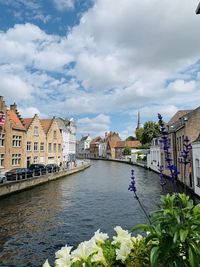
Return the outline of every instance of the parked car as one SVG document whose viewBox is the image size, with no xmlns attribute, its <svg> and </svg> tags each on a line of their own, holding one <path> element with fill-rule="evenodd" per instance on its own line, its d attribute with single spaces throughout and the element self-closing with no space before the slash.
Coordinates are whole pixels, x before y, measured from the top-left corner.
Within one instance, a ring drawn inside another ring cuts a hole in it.
<svg viewBox="0 0 200 267">
<path fill-rule="evenodd" d="M 0 174 L 0 184 L 2 184 L 6 181 L 6 177 L 5 174 Z"/>
<path fill-rule="evenodd" d="M 56 164 L 47 164 L 46 167 L 47 172 L 49 173 L 56 172 L 60 170 L 60 167 Z"/>
<path fill-rule="evenodd" d="M 13 169 L 5 173 L 5 175 L 7 179 L 7 181 L 12 181 L 19 180 L 32 177 L 33 175 L 33 171 L 30 170 L 26 168 L 16 168 L 14 169 Z"/>
<path fill-rule="evenodd" d="M 29 170 L 33 171 L 33 175 L 36 176 L 38 176 L 46 174 L 46 168 L 44 164 L 32 164 L 29 166 Z"/>
</svg>

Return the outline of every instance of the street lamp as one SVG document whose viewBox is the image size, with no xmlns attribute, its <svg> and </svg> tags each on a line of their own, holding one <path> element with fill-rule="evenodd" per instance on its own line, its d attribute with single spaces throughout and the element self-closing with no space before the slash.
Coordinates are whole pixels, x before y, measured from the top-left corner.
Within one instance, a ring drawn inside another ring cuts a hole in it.
<svg viewBox="0 0 200 267">
<path fill-rule="evenodd" d="M 200 3 L 199 3 L 196 10 L 196 14 L 200 14 Z"/>
</svg>

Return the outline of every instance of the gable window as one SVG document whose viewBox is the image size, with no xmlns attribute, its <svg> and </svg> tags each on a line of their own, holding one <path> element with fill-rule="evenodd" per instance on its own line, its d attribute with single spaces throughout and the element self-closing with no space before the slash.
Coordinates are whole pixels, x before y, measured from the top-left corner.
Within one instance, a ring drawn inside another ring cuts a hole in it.
<svg viewBox="0 0 200 267">
<path fill-rule="evenodd" d="M 31 151 L 31 142 L 29 141 L 27 141 L 27 151 Z"/>
<path fill-rule="evenodd" d="M 5 134 L 4 133 L 0 133 L 0 145 L 1 147 L 4 146 L 5 142 Z"/>
<path fill-rule="evenodd" d="M 44 143 L 42 143 L 44 142 L 40 143 L 40 151 L 43 152 L 44 150 Z"/>
<path fill-rule="evenodd" d="M 58 144 L 58 152 L 61 152 L 61 144 Z"/>
<path fill-rule="evenodd" d="M 36 125 L 34 128 L 34 135 L 37 136 L 39 135 L 39 129 Z"/>
<path fill-rule="evenodd" d="M 54 143 L 54 152 L 56 152 L 56 143 Z"/>
<path fill-rule="evenodd" d="M 34 142 L 34 151 L 38 151 L 38 142 Z"/>
<path fill-rule="evenodd" d="M 15 147 L 20 147 L 21 145 L 21 136 L 13 135 L 12 146 Z"/>
<path fill-rule="evenodd" d="M 52 144 L 50 143 L 48 143 L 48 152 L 51 152 L 52 150 Z"/>
<path fill-rule="evenodd" d="M 57 137 L 57 132 L 55 131 L 53 131 L 53 138 L 56 139 Z"/>
</svg>

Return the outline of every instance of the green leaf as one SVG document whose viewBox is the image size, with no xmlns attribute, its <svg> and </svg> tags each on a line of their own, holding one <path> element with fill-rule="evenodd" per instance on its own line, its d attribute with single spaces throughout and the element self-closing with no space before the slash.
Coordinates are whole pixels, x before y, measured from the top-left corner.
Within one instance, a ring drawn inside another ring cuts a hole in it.
<svg viewBox="0 0 200 267">
<path fill-rule="evenodd" d="M 174 245 L 176 243 L 179 236 L 179 232 L 177 230 L 174 235 L 173 241 Z"/>
<path fill-rule="evenodd" d="M 150 254 L 150 258 L 151 266 L 153 267 L 157 267 L 158 265 L 158 261 L 159 251 L 159 247 L 153 247 Z"/>
<path fill-rule="evenodd" d="M 196 253 L 194 251 L 192 247 L 189 247 L 188 254 L 189 252 L 189 262 L 191 267 L 198 267 L 199 266 L 198 257 Z"/>
<path fill-rule="evenodd" d="M 181 242 L 185 242 L 185 240 L 188 234 L 188 230 L 180 229 L 180 238 Z"/>
<path fill-rule="evenodd" d="M 149 226 L 145 224 L 140 224 L 138 225 L 137 225 L 130 230 L 132 232 L 139 230 L 142 231 L 149 231 L 150 230 L 150 226 Z"/>
<path fill-rule="evenodd" d="M 193 209 L 193 212 L 195 215 L 200 213 L 200 204 L 196 205 Z"/>
</svg>

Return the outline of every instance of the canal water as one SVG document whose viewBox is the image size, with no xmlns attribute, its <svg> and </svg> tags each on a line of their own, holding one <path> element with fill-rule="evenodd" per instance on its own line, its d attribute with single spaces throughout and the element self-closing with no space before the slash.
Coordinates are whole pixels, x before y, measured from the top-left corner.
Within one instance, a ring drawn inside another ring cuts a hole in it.
<svg viewBox="0 0 200 267">
<path fill-rule="evenodd" d="M 137 191 L 139 196 L 147 211 L 150 212 L 156 208 L 159 202 L 161 191 L 159 179 L 159 175 L 145 169 L 121 163 L 102 161 L 92 161 L 92 166 L 84 171 L 34 188 L 30 190 L 19 193 L 0 200 L 0 267 L 40 267 L 47 257 L 52 262 L 55 252 L 67 243 L 76 247 L 79 242 L 90 239 L 94 232 L 98 229 L 105 231 L 111 236 L 114 234 L 113 226 L 120 225 L 125 229 L 130 229 L 136 224 L 146 222 L 146 219 L 132 193 L 128 190 L 131 174 L 131 169 L 135 169 Z"/>
</svg>

